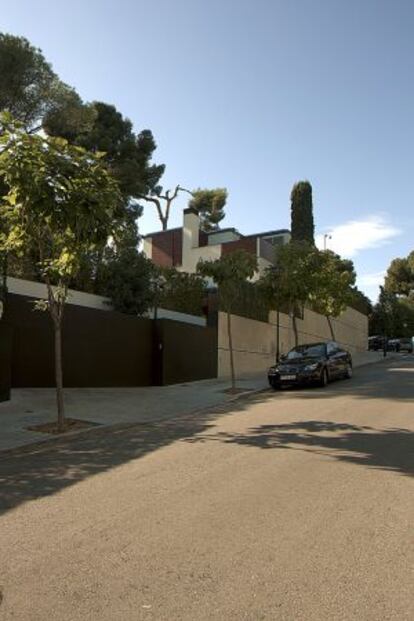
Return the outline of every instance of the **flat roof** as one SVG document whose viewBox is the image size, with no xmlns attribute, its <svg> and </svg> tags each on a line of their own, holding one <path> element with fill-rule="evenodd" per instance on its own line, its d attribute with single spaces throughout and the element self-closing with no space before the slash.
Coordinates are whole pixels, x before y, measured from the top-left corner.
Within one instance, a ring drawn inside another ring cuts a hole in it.
<svg viewBox="0 0 414 621">
<path fill-rule="evenodd" d="M 282 234 L 290 233 L 291 231 L 288 229 L 277 229 L 279 230 L 274 230 L 258 233 L 257 236 L 262 236 L 260 237 L 267 236 L 271 236 L 275 235 Z"/>
<path fill-rule="evenodd" d="M 182 230 L 183 227 L 176 227 L 170 229 L 157 231 L 149 233 L 146 234 L 141 236 L 143 239 L 154 236 L 167 233 L 174 231 Z"/>
<path fill-rule="evenodd" d="M 276 236 L 274 235 L 290 234 L 290 229 L 280 229 L 274 230 L 251 234 L 245 235 L 239 232 L 236 228 L 232 227 L 228 227 L 226 228 L 220 229 L 213 231 L 203 231 L 209 236 L 225 233 L 232 232 L 238 235 L 242 238 Z M 176 227 L 165 230 L 161 230 L 149 233 L 142 235 L 143 239 L 154 236 L 163 234 L 174 231 L 178 231 L 183 229 L 182 225 L 181 227 Z"/>
</svg>

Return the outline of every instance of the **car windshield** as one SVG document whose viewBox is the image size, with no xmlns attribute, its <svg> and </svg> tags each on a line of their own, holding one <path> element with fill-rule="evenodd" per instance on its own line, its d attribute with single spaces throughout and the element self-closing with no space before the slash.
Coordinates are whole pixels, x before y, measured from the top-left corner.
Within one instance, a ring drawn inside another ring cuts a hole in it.
<svg viewBox="0 0 414 621">
<path fill-rule="evenodd" d="M 299 346 L 293 349 L 288 353 L 286 357 L 288 360 L 311 357 L 319 357 L 325 355 L 325 344 L 315 344 L 313 345 L 307 345 Z"/>
</svg>

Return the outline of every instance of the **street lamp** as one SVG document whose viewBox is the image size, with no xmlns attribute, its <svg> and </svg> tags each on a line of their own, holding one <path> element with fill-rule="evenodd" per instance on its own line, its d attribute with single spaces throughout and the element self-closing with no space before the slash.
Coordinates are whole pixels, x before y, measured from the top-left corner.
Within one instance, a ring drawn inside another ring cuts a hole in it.
<svg viewBox="0 0 414 621">
<path fill-rule="evenodd" d="M 327 247 L 327 242 L 328 238 L 330 240 L 332 239 L 332 235 L 327 233 L 323 235 L 324 241 L 324 251 L 326 251 Z"/>
</svg>

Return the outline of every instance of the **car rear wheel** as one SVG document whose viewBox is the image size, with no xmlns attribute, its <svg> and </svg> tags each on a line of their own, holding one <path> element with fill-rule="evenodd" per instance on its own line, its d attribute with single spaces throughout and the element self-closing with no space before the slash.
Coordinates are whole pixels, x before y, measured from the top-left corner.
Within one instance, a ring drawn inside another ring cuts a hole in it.
<svg viewBox="0 0 414 621">
<path fill-rule="evenodd" d="M 320 378 L 319 385 L 322 387 L 326 387 L 328 383 L 329 379 L 327 369 L 325 368 L 323 368 L 321 372 L 321 376 Z"/>
</svg>

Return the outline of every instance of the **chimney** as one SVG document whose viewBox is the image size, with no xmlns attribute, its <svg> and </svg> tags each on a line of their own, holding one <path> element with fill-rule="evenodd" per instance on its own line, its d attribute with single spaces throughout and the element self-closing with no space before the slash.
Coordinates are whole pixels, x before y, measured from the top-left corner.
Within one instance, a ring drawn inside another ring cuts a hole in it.
<svg viewBox="0 0 414 621">
<path fill-rule="evenodd" d="M 184 210 L 183 229 L 183 250 L 186 249 L 195 248 L 199 247 L 200 217 L 197 209 L 190 207 Z"/>
</svg>

